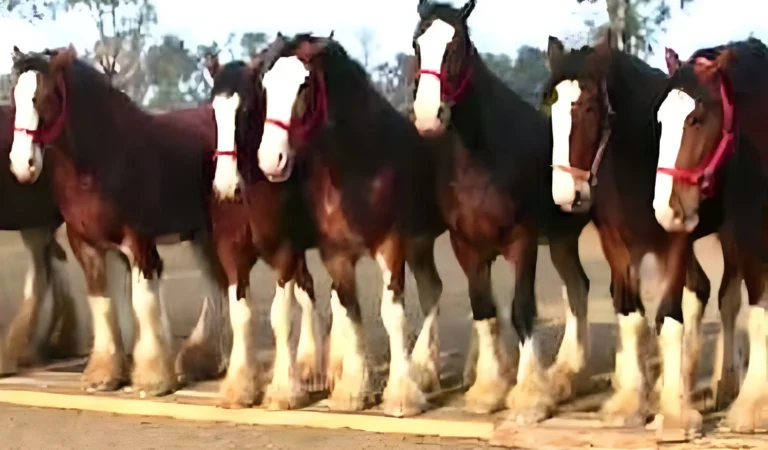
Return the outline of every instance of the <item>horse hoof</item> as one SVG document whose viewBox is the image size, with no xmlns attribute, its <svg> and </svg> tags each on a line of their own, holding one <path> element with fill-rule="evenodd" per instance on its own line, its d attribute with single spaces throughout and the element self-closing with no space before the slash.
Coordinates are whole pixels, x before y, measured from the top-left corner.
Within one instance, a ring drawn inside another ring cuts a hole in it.
<svg viewBox="0 0 768 450">
<path fill-rule="evenodd" d="M 297 387 L 289 386 L 269 386 L 265 395 L 264 405 L 267 410 L 275 411 L 296 409 L 307 405 L 309 401 L 308 394 Z"/>
<path fill-rule="evenodd" d="M 172 379 L 167 381 L 159 381 L 155 383 L 147 384 L 143 383 L 141 384 L 133 384 L 133 390 L 138 394 L 139 398 L 158 397 L 169 395 L 175 391 L 176 387 L 175 380 Z"/>
<path fill-rule="evenodd" d="M 541 422 L 549 418 L 550 414 L 547 408 L 542 406 L 542 407 L 524 409 L 512 411 L 508 414 L 508 420 L 518 425 L 533 425 Z"/>
<path fill-rule="evenodd" d="M 489 414 L 503 409 L 504 405 L 504 395 L 507 388 L 506 384 L 498 382 L 493 384 L 483 385 L 474 384 L 465 394 L 465 404 L 464 409 L 468 412 L 476 414 Z"/>
<path fill-rule="evenodd" d="M 91 392 L 100 392 L 113 391 L 117 390 L 124 385 L 127 381 L 123 374 L 124 372 L 124 364 L 120 358 L 104 355 L 94 354 L 91 357 L 82 375 L 81 381 L 84 390 Z"/>
</svg>

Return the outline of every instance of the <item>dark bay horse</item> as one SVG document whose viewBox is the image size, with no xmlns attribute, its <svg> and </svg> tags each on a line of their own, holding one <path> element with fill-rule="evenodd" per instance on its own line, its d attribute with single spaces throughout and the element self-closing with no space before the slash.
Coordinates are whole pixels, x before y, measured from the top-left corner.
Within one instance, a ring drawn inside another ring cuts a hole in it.
<svg viewBox="0 0 768 450">
<path fill-rule="evenodd" d="M 70 293 L 66 261 L 66 255 L 55 239 L 54 232 L 62 224 L 62 219 L 53 200 L 47 180 L 43 180 L 34 186 L 21 186 L 9 170 L 0 170 L 0 230 L 19 231 L 30 262 L 25 279 L 23 302 L 19 311 L 13 319 L 4 340 L 0 332 L 0 374 L 13 373 L 19 365 L 24 366 L 37 362 L 49 349 L 57 356 L 71 356 L 83 349 L 72 348 L 78 345 L 76 333 L 78 329 L 73 302 L 76 298 Z M 7 107 L 0 107 L 0 152 L 6 155 L 10 152 L 13 135 L 13 114 Z M 55 328 L 59 328 L 62 334 L 53 349 L 44 348 L 54 343 L 47 342 Z M 54 303 L 47 309 L 45 301 L 50 292 Z"/>
<path fill-rule="evenodd" d="M 760 424 L 762 410 L 768 402 L 768 350 L 766 346 L 766 263 L 768 188 L 768 130 L 765 125 L 768 118 L 768 48 L 758 39 L 751 39 L 697 51 L 685 62 L 681 62 L 673 50 L 667 49 L 667 65 L 671 77 L 658 111 L 658 119 L 662 126 L 654 203 L 657 219 L 664 228 L 672 232 L 691 232 L 692 226 L 698 224 L 693 234 L 702 226 L 705 208 L 714 203 L 724 209 L 723 227 L 729 238 L 728 247 L 735 261 L 725 266 L 732 274 L 730 289 L 738 292 L 743 278 L 747 288 L 749 304 L 748 332 L 750 351 L 748 368 L 738 396 L 730 408 L 726 420 L 731 428 L 738 431 L 752 432 Z M 733 340 L 724 337 L 723 355 L 733 354 Z M 738 383 L 737 377 L 732 375 L 731 383 Z"/>
<path fill-rule="evenodd" d="M 258 258 L 262 259 L 277 272 L 277 283 L 271 311 L 271 319 L 276 345 L 272 382 L 266 391 L 265 405 L 270 409 L 286 409 L 302 405 L 304 398 L 301 382 L 314 381 L 318 375 L 320 350 L 316 341 L 316 317 L 313 279 L 308 270 L 305 257 L 306 250 L 316 245 L 317 235 L 300 179 L 295 178 L 279 184 L 269 182 L 256 164 L 256 155 L 261 139 L 264 117 L 260 58 L 255 58 L 248 64 L 237 60 L 220 67 L 218 57 L 208 59 L 208 69 L 214 82 L 211 97 L 217 129 L 216 165 L 213 183 L 215 198 L 211 200 L 212 238 L 227 279 L 231 314 L 235 341 L 245 344 L 233 347 L 228 372 L 221 389 L 223 406 L 238 407 L 253 405 L 256 395 L 256 353 L 251 335 L 251 308 L 249 275 Z M 302 308 L 301 330 L 295 361 L 290 348 L 291 311 L 294 295 Z"/>
<path fill-rule="evenodd" d="M 426 405 L 424 391 L 439 388 L 437 340 L 438 301 L 443 287 L 434 263 L 434 239 L 446 229 L 437 207 L 431 149 L 412 126 L 373 86 L 365 70 L 334 39 L 301 34 L 288 40 L 279 35 L 274 43 L 275 55 L 266 60 L 263 82 L 266 98 L 264 128 L 257 159 L 260 168 L 273 183 L 300 182 L 309 201 L 311 216 L 318 229 L 318 247 L 323 261 L 333 281 L 331 294 L 332 322 L 330 341 L 328 375 L 332 384 L 331 403 L 334 409 L 358 410 L 364 408 L 369 392 L 368 366 L 364 352 L 363 324 L 356 289 L 355 264 L 363 256 L 373 256 L 382 271 L 383 283 L 381 314 L 390 342 L 389 378 L 384 393 L 384 410 L 388 415 L 401 416 L 421 413 Z M 425 321 L 412 352 L 407 348 L 403 299 L 406 260 L 415 276 Z"/>
<path fill-rule="evenodd" d="M 83 376 L 84 386 L 90 389 L 114 390 L 125 381 L 125 357 L 113 300 L 108 295 L 105 268 L 106 251 L 115 250 L 124 255 L 131 268 L 131 298 L 138 329 L 133 352 L 132 383 L 138 391 L 151 395 L 169 392 L 176 386 L 170 331 L 165 307 L 159 297 L 159 282 L 163 267 L 155 245 L 157 240 L 193 239 L 196 258 L 203 270 L 209 296 L 203 307 L 203 318 L 210 317 L 211 321 L 201 320 L 179 356 L 189 356 L 176 362 L 183 368 L 199 369 L 202 373 L 218 375 L 222 362 L 219 336 L 226 335 L 221 323 L 215 323 L 223 312 L 216 302 L 220 297 L 215 269 L 209 256 L 207 199 L 211 188 L 205 182 L 214 143 L 214 126 L 210 107 L 153 116 L 142 111 L 124 94 L 111 87 L 108 78 L 78 58 L 71 48 L 24 55 L 15 48 L 14 61 L 13 105 L 15 109 L 13 142 L 10 154 L 11 170 L 21 183 L 33 183 L 39 179 L 45 159 L 55 202 L 65 221 L 70 245 L 85 274 L 88 299 L 93 321 L 94 341 L 90 359 Z"/>
<path fill-rule="evenodd" d="M 620 344 L 616 358 L 616 393 L 602 408 L 608 420 L 625 424 L 644 424 L 647 415 L 648 375 L 645 363 L 647 324 L 641 292 L 641 266 L 644 261 L 657 262 L 661 259 L 664 273 L 658 293 L 660 301 L 655 320 L 664 368 L 660 380 L 660 413 L 666 426 L 701 427 L 701 417 L 692 407 L 689 394 L 697 379 L 701 320 L 710 292 L 710 283 L 692 252 L 692 241 L 717 231 L 722 213 L 717 207 L 708 209 L 704 220 L 693 236 L 667 232 L 657 224 L 652 208 L 658 147 L 659 126 L 652 116 L 666 88 L 668 76 L 639 59 L 614 48 L 611 33 L 599 45 L 566 52 L 558 38 L 550 38 L 548 54 L 552 76 L 545 92 L 544 104 L 550 108 L 553 130 L 553 196 L 563 209 L 571 211 L 576 203 L 581 211 L 589 211 L 600 233 L 601 243 L 612 272 L 612 295 L 620 329 Z M 727 265 L 732 261 L 724 251 L 726 266 L 719 298 L 724 321 L 733 324 L 740 300 L 738 290 L 726 289 L 731 276 Z"/>
<path fill-rule="evenodd" d="M 413 39 L 418 69 L 412 119 L 421 135 L 431 138 L 453 139 L 453 146 L 442 146 L 434 155 L 441 212 L 448 225 L 453 249 L 469 281 L 469 292 L 478 339 L 477 379 L 467 393 L 468 406 L 473 410 L 489 412 L 499 408 L 505 400 L 519 423 L 541 421 L 553 412 L 556 402 L 571 395 L 571 377 L 582 370 L 587 360 L 588 344 L 587 303 L 589 284 L 578 255 L 578 237 L 590 218 L 562 213 L 553 202 L 550 193 L 551 138 L 547 118 L 513 92 L 485 65 L 470 38 L 467 21 L 475 6 L 474 0 L 457 9 L 447 4 L 419 0 L 418 5 L 419 21 Z M 545 373 L 540 361 L 535 324 L 537 312 L 534 288 L 539 234 L 547 238 L 553 263 L 564 282 L 567 321 L 565 335 L 554 365 Z M 515 387 L 507 394 L 510 384 L 507 358 L 496 321 L 496 311 L 491 289 L 490 266 L 500 254 L 514 267 L 516 281 L 512 309 L 512 322 L 519 338 L 521 351 Z"/>
</svg>

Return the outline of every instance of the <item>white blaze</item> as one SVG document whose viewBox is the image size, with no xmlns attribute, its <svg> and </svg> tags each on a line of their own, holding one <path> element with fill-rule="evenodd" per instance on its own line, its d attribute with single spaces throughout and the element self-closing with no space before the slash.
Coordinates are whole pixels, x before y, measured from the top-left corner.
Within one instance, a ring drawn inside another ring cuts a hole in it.
<svg viewBox="0 0 768 450">
<path fill-rule="evenodd" d="M 236 112 L 240 104 L 239 94 L 235 94 L 231 96 L 221 95 L 215 97 L 212 102 L 217 128 L 217 151 L 235 151 Z M 216 161 L 216 169 L 213 184 L 214 190 L 220 199 L 233 199 L 240 179 L 237 169 L 237 158 L 230 156 L 219 156 Z"/>
<path fill-rule="evenodd" d="M 455 30 L 451 25 L 441 20 L 435 20 L 430 26 L 417 40 L 420 52 L 420 70 L 428 70 L 440 73 L 446 48 L 455 35 Z M 413 105 L 414 109 L 416 127 L 421 130 L 435 129 L 439 126 L 438 113 L 441 101 L 441 80 L 434 76 L 421 74 Z"/>
<path fill-rule="evenodd" d="M 577 80 L 563 80 L 554 88 L 558 98 L 551 108 L 552 130 L 553 138 L 552 161 L 553 166 L 559 166 L 570 167 L 570 137 L 572 126 L 572 103 L 577 101 L 582 93 Z M 571 174 L 553 167 L 552 192 L 554 202 L 559 205 L 571 205 L 575 199 L 575 183 Z"/>
<path fill-rule="evenodd" d="M 279 58 L 268 72 L 264 75 L 263 84 L 266 94 L 266 118 L 280 121 L 286 124 L 290 123 L 293 107 L 300 87 L 310 73 L 303 64 L 296 56 Z M 279 175 L 287 165 L 289 151 L 288 132 L 275 124 L 267 123 L 264 128 L 262 139 L 258 154 L 260 168 L 268 175 Z"/>
<path fill-rule="evenodd" d="M 42 152 L 39 146 L 33 142 L 33 136 L 24 131 L 14 131 L 12 147 L 10 154 L 11 170 L 20 182 L 34 182 L 42 169 Z M 17 129 L 34 131 L 38 129 L 39 123 L 39 116 L 33 101 L 37 86 L 37 71 L 27 71 L 20 75 L 13 93 L 16 110 L 14 121 L 14 125 Z"/>
<path fill-rule="evenodd" d="M 687 94 L 680 90 L 675 89 L 670 92 L 662 103 L 657 114 L 657 120 L 661 123 L 662 129 L 660 140 L 658 166 L 660 168 L 674 168 L 676 163 L 681 144 L 685 121 L 687 117 L 695 108 L 695 101 Z M 667 174 L 657 173 L 656 178 L 653 205 L 658 223 L 668 231 L 678 230 L 681 224 L 674 224 L 674 213 L 670 205 L 673 182 L 673 177 Z"/>
</svg>

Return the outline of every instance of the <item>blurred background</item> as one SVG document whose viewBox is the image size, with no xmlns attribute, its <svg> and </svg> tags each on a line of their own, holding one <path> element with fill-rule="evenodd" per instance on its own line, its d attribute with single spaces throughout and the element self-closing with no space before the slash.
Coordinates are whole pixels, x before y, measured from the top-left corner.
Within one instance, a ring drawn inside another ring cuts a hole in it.
<svg viewBox="0 0 768 450">
<path fill-rule="evenodd" d="M 115 71 L 115 84 L 144 107 L 159 111 L 194 105 L 207 98 L 211 82 L 204 70 L 205 55 L 219 52 L 222 64 L 232 59 L 249 59 L 280 31 L 285 34 L 308 32 L 327 35 L 330 31 L 364 65 L 379 88 L 396 107 L 404 109 L 409 96 L 407 70 L 412 51 L 411 39 L 416 22 L 418 0 L 22 0 L 0 0 L 0 51 L 9 56 L 0 58 L 0 102 L 8 102 L 8 75 L 11 65 L 10 53 L 14 45 L 27 52 L 73 44 L 79 53 L 104 69 Z M 615 31 L 625 49 L 664 70 L 664 46 L 673 47 L 684 59 L 698 48 L 723 44 L 733 40 L 768 36 L 768 25 L 756 0 L 480 0 L 469 21 L 473 39 L 489 66 L 524 99 L 537 104 L 539 91 L 549 72 L 545 64 L 547 37 L 554 34 L 571 47 L 595 43 L 609 28 Z M 460 7 L 464 0 L 448 1 Z"/>
</svg>

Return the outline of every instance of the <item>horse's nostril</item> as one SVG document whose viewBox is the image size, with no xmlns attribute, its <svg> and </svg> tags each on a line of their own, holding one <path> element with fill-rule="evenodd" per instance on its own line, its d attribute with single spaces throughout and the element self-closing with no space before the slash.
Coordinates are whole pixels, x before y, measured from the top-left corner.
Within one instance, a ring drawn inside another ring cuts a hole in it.
<svg viewBox="0 0 768 450">
<path fill-rule="evenodd" d="M 581 198 L 582 196 L 581 191 L 577 190 L 575 193 L 573 204 L 574 205 L 576 206 L 581 204 Z"/>
<path fill-rule="evenodd" d="M 30 167 L 34 167 L 34 158 L 30 157 L 28 160 L 28 166 Z"/>
<path fill-rule="evenodd" d="M 283 162 L 284 157 L 283 153 L 279 153 L 278 158 L 278 164 L 282 163 L 282 160 Z"/>
</svg>

